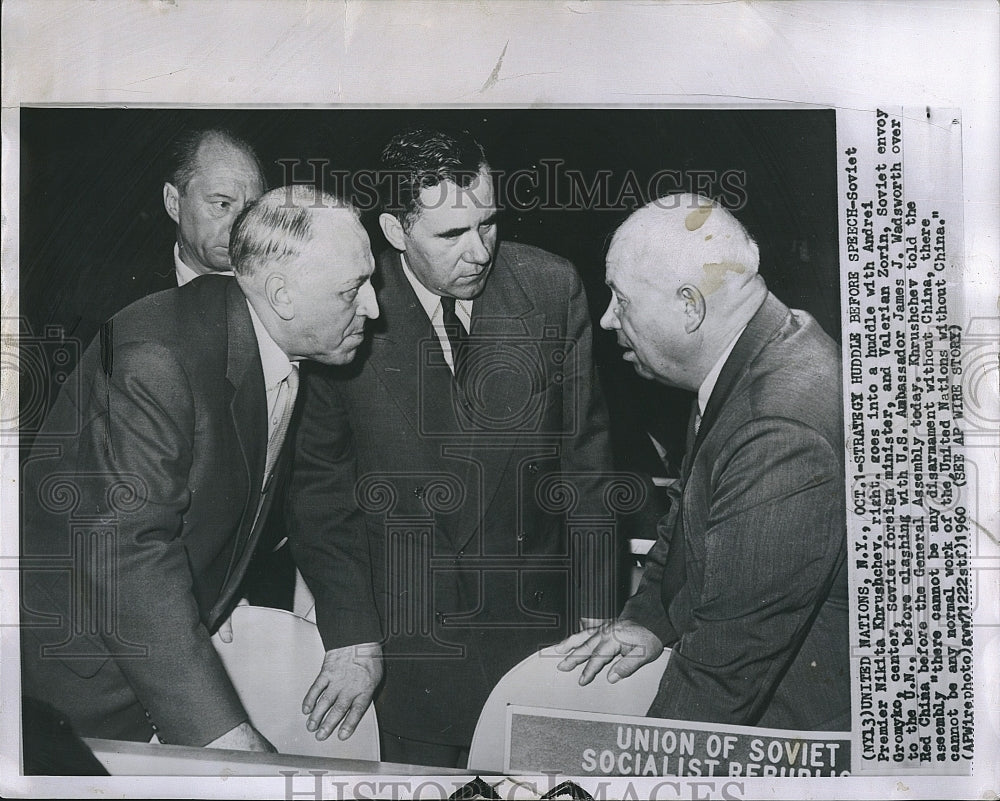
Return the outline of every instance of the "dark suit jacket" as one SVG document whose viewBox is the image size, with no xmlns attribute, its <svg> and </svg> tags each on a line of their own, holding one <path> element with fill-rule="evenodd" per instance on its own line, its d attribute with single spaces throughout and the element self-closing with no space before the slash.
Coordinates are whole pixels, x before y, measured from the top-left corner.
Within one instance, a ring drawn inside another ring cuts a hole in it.
<svg viewBox="0 0 1000 801">
<path fill-rule="evenodd" d="M 346 371 L 309 375 L 292 481 L 292 554 L 317 598 L 318 623 L 325 639 L 335 636 L 345 593 L 337 586 L 345 572 L 331 551 L 340 540 L 325 516 L 330 497 L 349 498 L 354 486 L 337 491 L 328 432 L 346 414 L 356 439 L 359 469 L 356 497 L 366 514 L 377 600 L 385 630 L 386 679 L 377 703 L 382 728 L 401 736 L 438 743 L 468 746 L 479 714 L 490 690 L 509 668 L 541 646 L 567 636 L 580 616 L 613 615 L 614 499 L 604 494 L 611 464 L 606 412 L 591 358 L 592 334 L 582 285 L 569 262 L 530 246 L 502 244 L 484 293 L 474 302 L 467 389 L 459 391 L 428 319 L 393 252 L 378 259 L 380 315 L 367 351 Z M 376 624 L 370 621 L 363 636 L 378 639 Z"/>
<path fill-rule="evenodd" d="M 23 677 L 25 694 L 46 700 L 67 716 L 79 735 L 148 740 L 154 730 L 167 743 L 203 745 L 247 718 L 208 636 L 235 604 L 236 591 L 260 532 L 254 521 L 261 495 L 267 436 L 265 392 L 258 349 L 244 295 L 232 278 L 209 277 L 143 299 L 117 314 L 85 354 L 74 378 L 60 397 L 22 470 Z M 272 492 L 265 492 L 260 519 L 265 518 Z"/>
<path fill-rule="evenodd" d="M 649 714 L 658 717 L 809 730 L 845 730 L 850 728 L 843 425 L 839 349 L 808 314 L 788 309 L 770 294 L 729 355 L 706 408 L 698 435 L 682 466 L 681 488 L 651 554 L 639 589 L 622 614 L 654 631 L 673 651 Z"/>
<path fill-rule="evenodd" d="M 159 252 L 147 262 L 112 272 L 112 265 L 101 265 L 100 272 L 93 269 L 81 271 L 76 278 L 76 286 L 66 287 L 61 308 L 50 313 L 47 323 L 62 326 L 64 335 L 78 341 L 82 352 L 96 336 L 103 322 L 136 301 L 157 292 L 178 287 L 172 249 Z"/>
<path fill-rule="evenodd" d="M 168 250 L 150 261 L 124 269 L 117 265 L 104 262 L 80 265 L 81 269 L 67 272 L 66 280 L 31 299 L 22 299 L 22 348 L 32 349 L 34 339 L 40 339 L 54 351 L 44 362 L 44 372 L 28 371 L 23 373 L 19 388 L 21 415 L 19 433 L 22 446 L 28 449 L 52 406 L 66 377 L 76 366 L 86 348 L 96 336 L 105 321 L 131 303 L 150 294 L 177 286 L 172 252 Z M 30 353 L 21 356 L 30 361 Z"/>
</svg>

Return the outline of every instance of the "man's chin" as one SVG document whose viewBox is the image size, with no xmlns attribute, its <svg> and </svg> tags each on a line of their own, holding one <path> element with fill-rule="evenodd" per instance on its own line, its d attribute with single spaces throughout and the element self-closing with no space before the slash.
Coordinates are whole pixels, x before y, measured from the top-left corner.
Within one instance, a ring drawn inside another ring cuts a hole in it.
<svg viewBox="0 0 1000 801">
<path fill-rule="evenodd" d="M 353 362 L 359 349 L 360 340 L 358 344 L 327 354 L 320 356 L 314 357 L 314 360 L 319 362 L 328 366 L 343 366 Z"/>
<path fill-rule="evenodd" d="M 633 361 L 633 366 L 636 372 L 640 377 L 651 380 L 656 380 L 657 376 L 645 366 L 637 361 Z"/>
<path fill-rule="evenodd" d="M 453 285 L 450 290 L 454 297 L 463 300 L 474 300 L 484 291 L 492 270 L 492 266 L 482 274 L 476 278 L 476 280 Z"/>
</svg>

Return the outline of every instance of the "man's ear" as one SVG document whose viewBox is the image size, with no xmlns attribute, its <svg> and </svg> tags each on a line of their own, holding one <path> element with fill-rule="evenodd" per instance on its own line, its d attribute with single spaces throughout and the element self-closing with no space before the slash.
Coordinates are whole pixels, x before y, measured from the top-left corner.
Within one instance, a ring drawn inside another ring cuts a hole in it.
<svg viewBox="0 0 1000 801">
<path fill-rule="evenodd" d="M 294 316 L 294 310 L 292 301 L 284 275 L 273 271 L 264 279 L 264 294 L 265 300 L 279 318 L 285 321 L 291 320 Z"/>
<path fill-rule="evenodd" d="M 402 224 L 395 216 L 386 212 L 382 212 L 379 217 L 379 224 L 385 237 L 391 246 L 397 250 L 402 251 L 406 251 L 405 235 Z"/>
<path fill-rule="evenodd" d="M 683 303 L 684 325 L 685 332 L 689 334 L 698 330 L 704 320 L 706 312 L 706 304 L 704 296 L 698 288 L 690 284 L 684 284 L 678 291 L 678 296 Z"/>
<path fill-rule="evenodd" d="M 179 224 L 179 193 L 177 188 L 169 182 L 165 182 L 163 186 L 163 201 L 165 209 L 170 218 L 177 224 Z"/>
</svg>

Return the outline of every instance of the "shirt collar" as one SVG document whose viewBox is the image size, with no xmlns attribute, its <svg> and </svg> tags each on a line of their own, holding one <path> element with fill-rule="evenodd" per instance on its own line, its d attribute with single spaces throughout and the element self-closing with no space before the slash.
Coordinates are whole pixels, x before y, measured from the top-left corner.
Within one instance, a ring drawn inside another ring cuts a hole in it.
<svg viewBox="0 0 1000 801">
<path fill-rule="evenodd" d="M 258 316 L 251 304 L 247 301 L 248 307 L 258 346 L 266 390 L 273 390 L 287 377 L 293 368 L 293 365 L 279 345 L 275 342 Z"/>
<path fill-rule="evenodd" d="M 705 378 L 699 388 L 697 397 L 700 416 L 704 416 L 707 405 L 715 386 L 728 358 L 747 326 L 743 325 L 727 346 Z"/>
<path fill-rule="evenodd" d="M 181 259 L 179 249 L 179 243 L 175 243 L 173 253 L 174 259 L 175 273 L 178 286 L 183 286 L 201 275 L 191 268 Z M 230 270 L 228 271 L 220 271 L 215 274 L 231 276 L 235 274 Z"/>
<path fill-rule="evenodd" d="M 400 252 L 400 260 L 404 274 L 417 296 L 429 319 L 433 321 L 439 312 L 441 297 L 430 290 L 422 284 L 409 267 L 404 255 Z M 467 319 L 471 319 L 473 300 L 456 299 L 456 308 L 464 310 Z"/>
</svg>

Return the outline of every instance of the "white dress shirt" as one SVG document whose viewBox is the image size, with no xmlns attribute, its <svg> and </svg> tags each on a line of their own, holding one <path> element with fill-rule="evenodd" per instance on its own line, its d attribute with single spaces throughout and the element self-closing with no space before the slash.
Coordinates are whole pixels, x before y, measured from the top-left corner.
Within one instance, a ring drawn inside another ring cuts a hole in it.
<svg viewBox="0 0 1000 801">
<path fill-rule="evenodd" d="M 445 359 L 454 374 L 454 365 L 450 341 L 444 327 L 441 297 L 425 287 L 410 269 L 403 254 L 399 254 L 404 274 L 417 296 L 434 329 L 444 353 Z M 471 323 L 473 300 L 456 299 L 455 307 L 456 315 L 464 326 L 467 332 L 471 332 Z"/>
<path fill-rule="evenodd" d="M 267 419 L 269 440 L 280 420 L 283 410 L 277 407 L 278 394 L 282 383 L 293 369 L 293 364 L 269 334 L 251 304 L 247 302 L 258 346 L 264 378 L 268 414 Z"/>
</svg>

